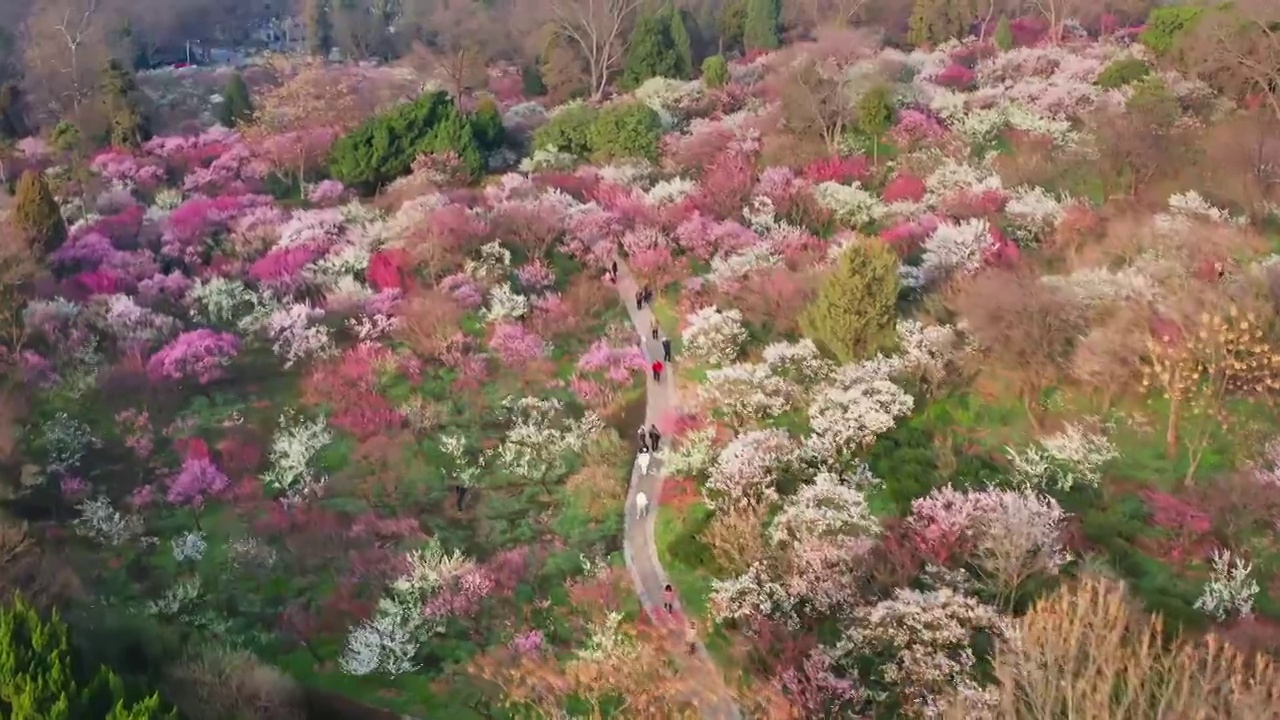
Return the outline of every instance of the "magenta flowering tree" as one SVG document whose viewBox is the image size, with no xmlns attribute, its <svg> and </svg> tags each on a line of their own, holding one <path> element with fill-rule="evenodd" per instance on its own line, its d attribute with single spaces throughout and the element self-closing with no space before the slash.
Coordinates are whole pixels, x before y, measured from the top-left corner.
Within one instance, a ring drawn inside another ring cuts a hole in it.
<svg viewBox="0 0 1280 720">
<path fill-rule="evenodd" d="M 321 206 L 335 205 L 343 201 L 347 194 L 347 188 L 338 180 L 326 179 L 308 188 L 307 199 L 312 205 Z"/>
<path fill-rule="evenodd" d="M 187 458 L 178 472 L 168 479 L 165 498 L 171 504 L 190 507 L 198 511 L 211 499 L 227 491 L 230 486 L 230 479 L 208 458 L 195 456 Z"/>
<path fill-rule="evenodd" d="M 451 295 L 456 302 L 465 310 L 474 310 L 484 305 L 484 296 L 483 291 L 477 283 L 474 278 L 464 273 L 457 273 L 441 279 L 438 286 L 443 290 Z"/>
<path fill-rule="evenodd" d="M 110 182 L 115 182 L 133 185 L 145 190 L 152 190 L 164 181 L 166 173 L 164 167 L 144 161 L 128 152 L 116 150 L 108 150 L 96 156 L 90 163 L 91 170 Z"/>
<path fill-rule="evenodd" d="M 489 340 L 489 348 L 505 367 L 517 367 L 544 356 L 547 352 L 547 346 L 544 340 L 521 324 L 512 322 L 499 322 L 492 327 Z"/>
<path fill-rule="evenodd" d="M 305 280 L 302 270 L 317 259 L 322 254 L 309 245 L 295 245 L 273 250 L 256 261 L 249 267 L 248 276 L 263 286 L 280 293 L 292 293 L 301 287 Z"/>
<path fill-rule="evenodd" d="M 598 410 L 609 406 L 620 394 L 621 389 L 629 385 L 647 370 L 648 365 L 639 346 L 614 347 L 604 338 L 593 343 L 577 362 L 577 371 L 569 380 L 568 386 L 588 407 Z"/>
<path fill-rule="evenodd" d="M 910 108 L 900 112 L 896 123 L 889 133 L 889 139 L 900 148 L 906 150 L 922 145 L 934 144 L 948 136 L 947 130 L 932 116 L 918 109 Z"/>
<path fill-rule="evenodd" d="M 674 254 L 672 244 L 665 234 L 655 228 L 647 227 L 640 227 L 624 235 L 621 240 L 621 244 L 632 272 L 638 276 L 655 281 L 662 279 L 671 279 L 678 274 L 677 259 Z"/>
<path fill-rule="evenodd" d="M 204 328 L 181 334 L 154 354 L 147 363 L 147 374 L 154 381 L 194 379 L 197 383 L 203 385 L 225 376 L 225 369 L 240 351 L 240 341 L 235 335 Z"/>
<path fill-rule="evenodd" d="M 553 270 L 546 262 L 539 258 L 518 268 L 516 274 L 521 289 L 528 293 L 539 293 L 552 289 L 555 284 L 556 278 Z"/>
<path fill-rule="evenodd" d="M 197 196 L 186 201 L 173 210 L 165 220 L 161 242 L 161 252 L 163 256 L 195 265 L 200 263 L 208 250 L 207 244 L 214 232 L 226 230 L 237 218 L 254 209 L 272 205 L 272 197 L 257 195 L 235 195 L 212 198 Z"/>
</svg>

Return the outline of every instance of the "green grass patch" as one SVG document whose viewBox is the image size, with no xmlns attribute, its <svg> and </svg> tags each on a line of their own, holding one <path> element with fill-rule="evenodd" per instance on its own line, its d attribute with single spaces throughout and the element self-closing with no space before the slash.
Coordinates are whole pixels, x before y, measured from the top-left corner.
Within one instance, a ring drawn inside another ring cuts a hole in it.
<svg viewBox="0 0 1280 720">
<path fill-rule="evenodd" d="M 658 507 L 655 522 L 655 542 L 659 559 L 686 613 L 698 621 L 700 626 L 707 631 L 704 635 L 704 641 L 709 653 L 724 668 L 732 667 L 731 640 L 723 629 L 708 622 L 708 602 L 714 577 L 705 568 L 689 564 L 674 556 L 671 551 L 672 541 L 678 541 L 684 533 L 693 513 L 706 511 L 699 503 L 679 510 L 666 506 Z"/>
</svg>

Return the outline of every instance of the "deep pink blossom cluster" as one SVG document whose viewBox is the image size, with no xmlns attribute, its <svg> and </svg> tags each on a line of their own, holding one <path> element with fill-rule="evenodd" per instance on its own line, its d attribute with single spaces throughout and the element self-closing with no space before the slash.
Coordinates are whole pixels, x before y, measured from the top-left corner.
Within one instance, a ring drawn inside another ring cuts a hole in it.
<svg viewBox="0 0 1280 720">
<path fill-rule="evenodd" d="M 184 462 L 180 470 L 167 481 L 166 500 L 175 505 L 182 505 L 200 508 L 209 500 L 225 492 L 230 486 L 230 480 L 209 458 L 189 457 Z"/>
<path fill-rule="evenodd" d="M 519 267 L 516 272 L 517 279 L 522 289 L 530 293 L 539 293 L 553 288 L 557 280 L 554 271 L 543 259 L 539 258 Z"/>
<path fill-rule="evenodd" d="M 130 153 L 116 150 L 108 150 L 97 155 L 90 163 L 90 168 L 108 181 L 134 185 L 143 190 L 152 190 L 164 181 L 166 173 L 164 168 L 159 165 L 143 161 Z"/>
<path fill-rule="evenodd" d="M 804 178 L 815 184 L 829 181 L 844 184 L 849 184 L 853 182 L 864 182 L 869 176 L 871 169 L 871 164 L 865 156 L 859 155 L 833 156 L 813 161 L 806 166 L 802 172 Z"/>
<path fill-rule="evenodd" d="M 237 219 L 253 209 L 272 205 L 272 197 L 259 195 L 224 195 L 213 198 L 197 196 L 186 201 L 173 210 L 165 220 L 160 252 L 166 257 L 194 266 L 202 262 L 214 233 L 224 231 Z"/>
<path fill-rule="evenodd" d="M 206 328 L 182 333 L 152 356 L 147 362 L 147 374 L 154 381 L 193 379 L 199 384 L 206 384 L 225 376 L 226 368 L 240 350 L 240 341 L 235 335 Z"/>
<path fill-rule="evenodd" d="M 935 143 L 945 138 L 948 133 L 945 127 L 933 116 L 921 110 L 913 108 L 908 108 L 899 112 L 896 122 L 889 132 L 889 139 L 901 148 L 908 149 L 923 145 Z"/>
</svg>

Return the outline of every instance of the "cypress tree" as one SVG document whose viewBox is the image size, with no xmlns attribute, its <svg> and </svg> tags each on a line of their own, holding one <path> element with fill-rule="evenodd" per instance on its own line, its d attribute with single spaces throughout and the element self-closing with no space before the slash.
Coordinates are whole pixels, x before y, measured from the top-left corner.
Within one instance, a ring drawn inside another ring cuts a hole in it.
<svg viewBox="0 0 1280 720">
<path fill-rule="evenodd" d="M 16 83 L 10 82 L 0 85 L 0 139 L 19 139 L 27 136 L 30 132 L 26 124 L 23 111 L 21 90 Z"/>
<path fill-rule="evenodd" d="M 540 68 L 537 63 L 531 63 L 522 69 L 521 76 L 523 93 L 527 98 L 538 97 L 546 94 L 547 89 L 543 80 Z"/>
<path fill-rule="evenodd" d="M 722 55 L 713 55 L 705 59 L 702 64 L 702 80 L 705 87 L 710 88 L 719 88 L 725 86 L 729 80 L 728 64 Z"/>
<path fill-rule="evenodd" d="M 747 0 L 743 34 L 743 43 L 747 51 L 758 50 L 770 50 L 779 48 L 780 0 Z"/>
<path fill-rule="evenodd" d="M 670 36 L 670 22 L 663 16 L 646 13 L 638 18 L 630 38 L 623 66 L 621 85 L 624 89 L 633 89 L 652 77 L 679 77 L 680 59 Z"/>
<path fill-rule="evenodd" d="M 252 117 L 254 110 L 248 87 L 241 73 L 236 72 L 229 78 L 223 93 L 223 101 L 220 107 L 220 121 L 226 128 L 232 128 L 247 121 Z"/>
<path fill-rule="evenodd" d="M 896 303 L 899 290 L 898 260 L 896 254 L 882 242 L 868 241 L 852 245 L 842 253 L 833 272 L 824 281 L 817 295 L 801 316 L 801 325 L 806 336 L 844 362 L 866 359 L 891 348 L 896 341 Z"/>
<path fill-rule="evenodd" d="M 873 161 L 878 161 L 878 151 L 880 139 L 889 128 L 893 118 L 894 107 L 892 94 L 886 85 L 876 85 L 863 94 L 856 104 L 856 120 L 859 130 L 872 139 Z"/>
<path fill-rule="evenodd" d="M 694 69 L 694 55 L 693 44 L 687 24 L 686 12 L 677 8 L 672 8 L 668 15 L 669 21 L 669 35 L 674 52 L 677 59 L 677 73 L 674 77 L 681 79 L 688 79 L 693 77 Z"/>
<path fill-rule="evenodd" d="M 1007 51 L 1013 48 L 1015 41 L 1012 31 L 1010 22 L 1007 15 L 1002 14 L 999 19 L 994 35 L 993 40 L 996 47 L 1002 51 Z"/>
<path fill-rule="evenodd" d="M 747 12 L 747 0 L 727 0 L 716 17 L 716 27 L 720 40 L 720 55 L 727 50 L 739 49 L 743 47 L 743 35 L 745 27 Z"/>
<path fill-rule="evenodd" d="M 303 11 L 308 50 L 313 54 L 327 57 L 333 44 L 333 29 L 328 0 L 306 0 Z"/>
<path fill-rule="evenodd" d="M 456 154 L 471 178 L 479 177 L 485 170 L 484 158 L 475 134 L 466 117 L 450 104 L 444 112 L 442 117 L 425 139 L 422 150 L 426 152 L 445 153 L 452 152 Z"/>
<path fill-rule="evenodd" d="M 52 252 L 62 245 L 66 237 L 66 227 L 57 204 L 43 175 L 33 170 L 27 170 L 22 174 L 17 185 L 13 216 L 15 224 L 36 251 Z"/>
<path fill-rule="evenodd" d="M 505 138 L 501 115 L 496 102 L 491 97 L 485 97 L 479 102 L 475 111 L 470 118 L 470 123 L 474 136 L 482 151 L 487 153 L 495 151 L 502 146 Z"/>
<path fill-rule="evenodd" d="M 149 124 L 140 102 L 139 93 L 134 75 L 117 60 L 113 58 L 109 61 L 104 73 L 102 83 L 103 98 L 111 121 L 111 142 L 114 146 L 135 148 L 150 137 Z"/>
</svg>

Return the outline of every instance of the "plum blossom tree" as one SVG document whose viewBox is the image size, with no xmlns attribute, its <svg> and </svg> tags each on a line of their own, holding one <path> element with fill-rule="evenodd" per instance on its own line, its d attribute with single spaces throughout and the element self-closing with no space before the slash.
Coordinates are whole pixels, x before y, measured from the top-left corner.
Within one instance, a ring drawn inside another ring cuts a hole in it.
<svg viewBox="0 0 1280 720">
<path fill-rule="evenodd" d="M 699 386 L 698 393 L 701 401 L 725 417 L 736 426 L 778 415 L 786 411 L 796 393 L 786 381 L 773 374 L 767 365 L 756 363 L 736 363 L 728 366 L 708 370 L 704 384 Z"/>
<path fill-rule="evenodd" d="M 333 437 L 323 417 L 309 420 L 290 408 L 280 416 L 276 434 L 273 438 L 269 455 L 270 467 L 262 477 L 263 483 L 272 490 L 294 496 L 315 488 L 324 481 L 315 479 L 313 472 L 313 462 L 317 453 L 331 442 Z"/>
<path fill-rule="evenodd" d="M 853 622 L 832 652 L 839 665 L 852 666 L 857 657 L 870 655 L 879 658 L 862 676 L 869 691 L 884 693 L 897 710 L 907 717 L 937 717 L 940 713 L 939 702 L 958 690 L 979 696 L 989 692 L 979 687 L 976 675 L 978 660 L 973 647 L 978 634 L 1001 640 L 1008 635 L 1007 622 L 997 611 L 973 598 L 945 589 L 927 592 L 899 587 L 891 598 L 852 613 Z"/>
<path fill-rule="evenodd" d="M 835 380 L 816 391 L 808 412 L 811 433 L 805 440 L 806 450 L 823 466 L 840 467 L 852 459 L 852 455 L 872 442 L 881 434 L 893 428 L 897 419 L 909 413 L 914 406 L 914 398 L 897 385 L 886 379 L 858 378 L 856 372 L 843 372 Z M 863 366 L 874 365 L 876 360 L 846 368 L 853 371 L 860 371 Z"/>
<path fill-rule="evenodd" d="M 191 379 L 202 385 L 207 384 L 225 376 L 225 369 L 239 352 L 241 342 L 234 335 L 203 328 L 183 333 L 159 350 L 147 362 L 147 373 L 154 381 Z"/>
<path fill-rule="evenodd" d="M 706 504 L 715 509 L 721 504 L 731 505 L 752 500 L 769 504 L 778 498 L 775 483 L 777 474 L 798 458 L 798 443 L 786 431 L 778 429 L 748 431 L 736 437 L 720 451 L 703 490 Z"/>
<path fill-rule="evenodd" d="M 546 341 L 519 323 L 504 321 L 493 324 L 490 330 L 489 347 L 497 356 L 504 366 L 511 367 L 522 366 L 533 360 L 545 356 L 548 351 Z"/>
<path fill-rule="evenodd" d="M 714 365 L 723 365 L 736 359 L 747 336 L 746 330 L 742 325 L 742 314 L 735 309 L 722 311 L 712 306 L 702 308 L 686 318 L 681 335 L 682 344 L 681 349 L 682 355 L 695 362 L 701 362 Z"/>
<path fill-rule="evenodd" d="M 503 413 L 510 426 L 494 454 L 497 467 L 517 477 L 524 482 L 541 487 L 547 497 L 551 496 L 550 483 L 566 475 L 570 469 L 569 457 L 584 448 L 589 440 L 604 427 L 599 417 L 590 412 L 578 419 L 567 417 L 563 403 L 553 398 L 508 398 L 503 405 Z"/>
</svg>

